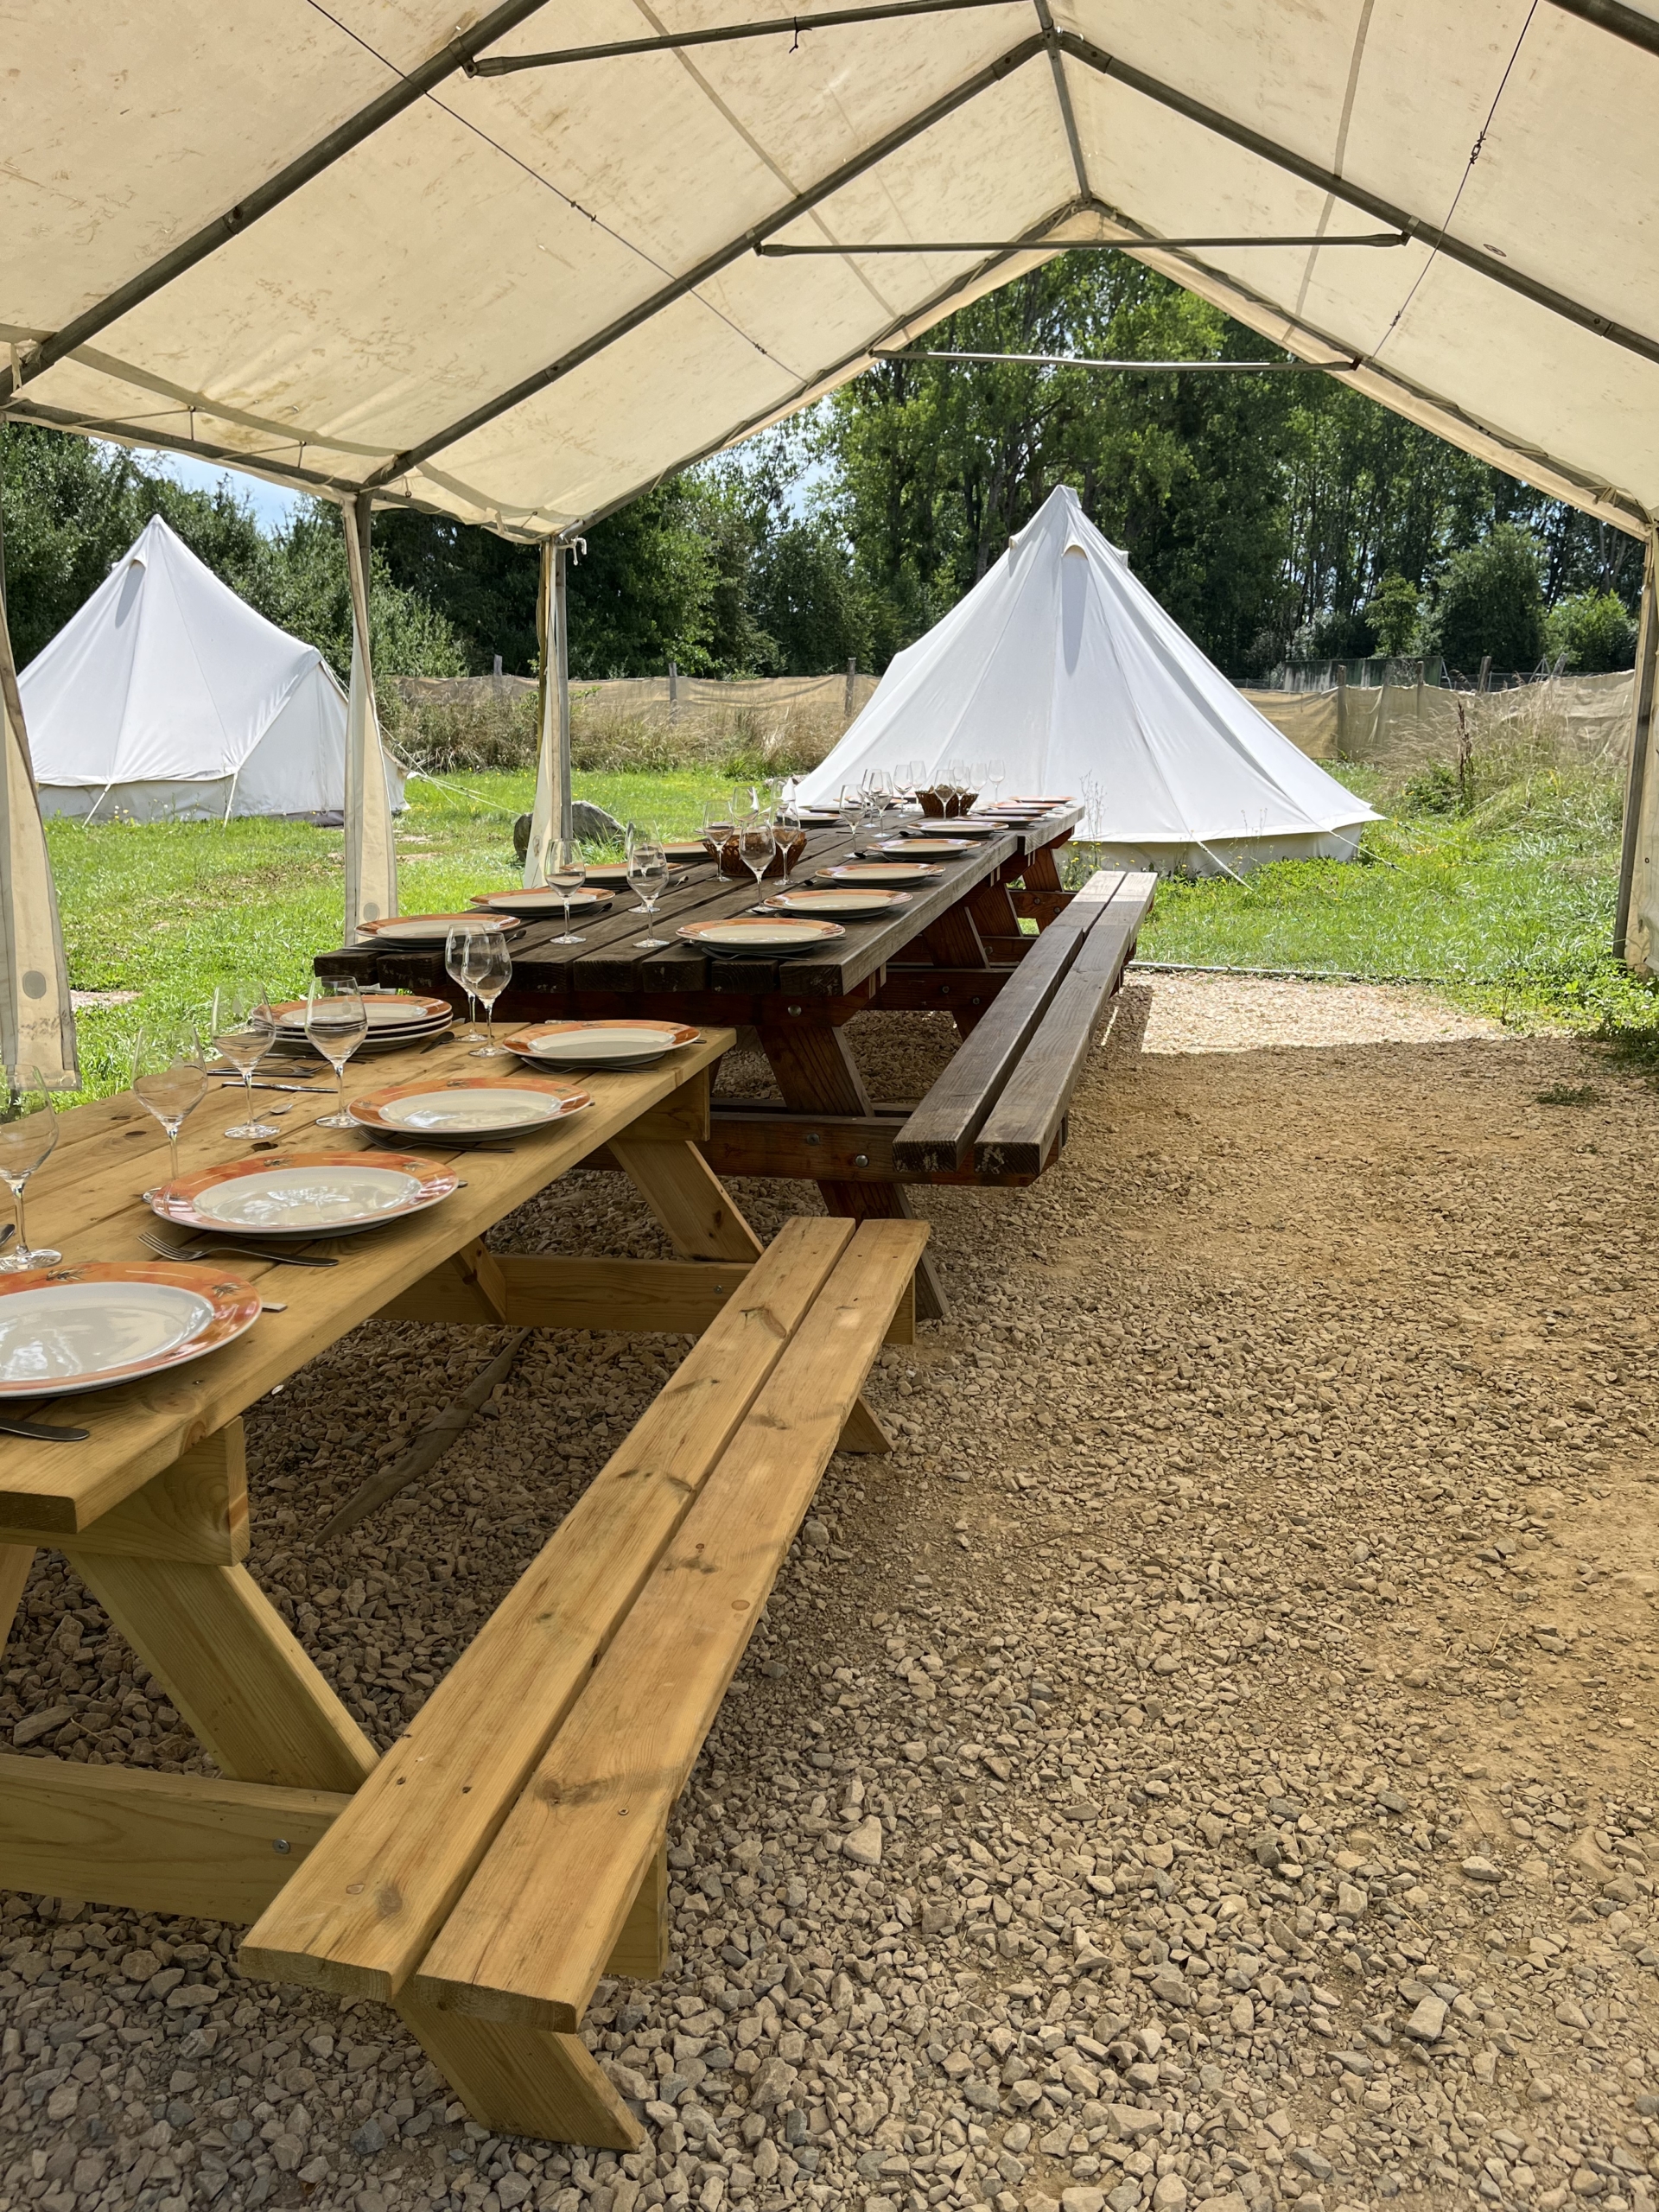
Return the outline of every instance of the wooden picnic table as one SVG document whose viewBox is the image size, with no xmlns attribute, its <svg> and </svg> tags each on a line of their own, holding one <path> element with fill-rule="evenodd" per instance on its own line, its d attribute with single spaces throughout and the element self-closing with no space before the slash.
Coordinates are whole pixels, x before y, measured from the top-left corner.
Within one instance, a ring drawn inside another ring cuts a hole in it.
<svg viewBox="0 0 1659 2212">
<path fill-rule="evenodd" d="M 1028 918 L 1045 929 L 1069 904 L 1055 860 L 1083 813 L 1071 804 L 976 842 L 887 918 L 846 923 L 846 936 L 821 951 L 786 959 L 711 957 L 674 936 L 680 925 L 747 912 L 758 899 L 753 880 L 722 878 L 711 862 L 690 867 L 663 900 L 649 931 L 633 897 L 623 893 L 607 912 L 572 918 L 581 944 L 560 945 L 561 918 L 537 918 L 512 945 L 513 976 L 497 1014 L 510 1022 L 629 1015 L 748 1025 L 757 1033 L 782 1096 L 782 1110 L 747 1101 L 716 1103 L 707 1156 L 720 1174 L 785 1176 L 817 1181 L 827 1211 L 840 1217 L 908 1217 L 906 1183 L 1029 1181 L 969 1166 L 947 1171 L 906 1168 L 893 1159 L 893 1141 L 910 1107 L 872 1100 L 842 1033 L 848 1020 L 866 1009 L 950 1012 L 964 1039 L 988 1011 L 1035 940 L 1020 927 Z M 439 951 L 361 945 L 318 956 L 318 974 L 456 997 Z M 852 837 L 840 827 L 812 830 L 789 880 L 798 885 L 852 855 Z M 918 1313 L 940 1318 L 944 1304 L 925 1261 L 918 1277 Z M 641 951 L 635 940 L 646 933 L 671 940 L 662 950 Z M 948 836 L 950 822 L 927 825 Z"/>
<path fill-rule="evenodd" d="M 489 1148 L 423 1147 L 465 1166 L 461 1186 L 430 1209 L 373 1230 L 299 1247 L 339 1262 L 317 1270 L 240 1256 L 213 1264 L 279 1301 L 232 1344 L 165 1376 L 25 1409 L 92 1432 L 79 1443 L 0 1437 L 0 1648 L 39 1545 L 60 1550 L 217 1764 L 218 1775 L 151 1772 L 22 1749 L 0 1754 L 0 1887 L 264 1928 L 250 1969 L 390 2000 L 475 2116 L 494 2130 L 636 2147 L 640 2123 L 575 2031 L 601 1970 L 656 1977 L 667 1957 L 663 1827 L 831 1452 L 891 1449 L 860 1393 L 884 1336 L 910 1341 L 924 1224 L 791 1221 L 765 1253 L 704 1160 L 712 1070 L 735 1035 L 721 1026 L 644 1072 L 582 1076 L 594 1103 L 569 1121 Z M 251 1576 L 242 1412 L 360 1321 L 372 1319 L 693 1332 L 700 1341 L 471 1645 L 382 1757 Z M 76 1262 L 156 1261 L 137 1238 L 156 1219 L 139 1195 L 166 1160 L 160 1128 L 130 1094 L 64 1114 L 59 1147 L 29 1186 L 30 1229 Z M 643 1194 L 680 1256 L 653 1262 L 499 1252 L 481 1241 L 495 1223 L 601 1148 Z M 598 1853 L 537 1824 L 552 1796 L 517 1801 L 543 1758 L 583 1757 L 625 1777 Z M 582 1907 L 580 1929 L 519 1923 L 523 1894 L 490 1905 L 501 1849 L 555 1853 L 555 1878 L 531 1882 L 538 1915 L 556 1894 Z M 362 1063 L 352 1090 L 477 1073 L 469 1047 L 448 1040 Z M 274 1167 L 302 1153 L 375 1149 L 365 1135 L 312 1128 L 334 1088 L 322 1078 L 265 1154 Z M 187 1172 L 246 1154 L 221 1128 L 243 1109 L 240 1084 L 209 1095 L 186 1128 Z M 465 1940 L 486 1942 L 476 1972 L 437 1941 L 455 1904 L 466 1904 Z M 309 1952 L 362 1940 L 380 1947 L 368 1968 Z M 647 1781 L 633 1770 L 645 1734 L 664 1749 Z M 211 2007 L 218 1991 L 185 1989 L 174 2001 Z M 582 1728 L 556 1736 L 575 1704 Z M 615 1814 L 641 1815 L 624 1838 Z"/>
</svg>

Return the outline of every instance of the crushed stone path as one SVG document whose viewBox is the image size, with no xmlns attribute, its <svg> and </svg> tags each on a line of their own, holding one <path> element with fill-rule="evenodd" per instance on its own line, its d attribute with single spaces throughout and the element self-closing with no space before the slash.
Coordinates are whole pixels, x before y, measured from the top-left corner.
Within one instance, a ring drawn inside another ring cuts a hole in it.
<svg viewBox="0 0 1659 2212">
<path fill-rule="evenodd" d="M 1065 1162 L 1030 1192 L 923 1192 L 954 1319 L 886 1353 L 870 1396 L 900 1441 L 893 1460 L 836 1460 L 695 1773 L 671 1834 L 673 1962 L 660 1985 L 601 1984 L 586 2032 L 648 2125 L 649 2149 L 625 2158 L 492 2138 L 467 2117 L 388 2011 L 240 1979 L 234 1929 L 57 1900 L 0 1897 L 0 2212 L 149 2212 L 305 2204 L 320 2212 L 639 2212 L 639 2207 L 1110 2212 L 1484 2205 L 1647 2212 L 1659 2171 L 1659 1782 L 1653 1754 L 1659 1513 L 1652 1305 L 1654 1092 L 1567 1039 L 1354 1043 L 1314 1049 L 1143 1051 L 1164 986 L 1135 982 L 1077 1100 Z M 384 1744 L 439 1678 L 682 1355 L 680 1340 L 543 1334 L 435 1474 L 340 1542 L 318 1547 L 321 1522 L 497 1349 L 501 1333 L 372 1324 L 321 1357 L 250 1420 L 257 1573 L 365 1726 Z M 32 1753 L 207 1770 L 175 1710 L 55 1554 L 41 1557 L 0 1673 L 0 1732 Z M 574 1176 L 504 1229 L 502 1241 L 652 1254 L 664 1248 L 617 1177 Z M 930 1022 L 882 1017 L 856 1026 L 879 1095 L 914 1095 L 947 1046 Z M 767 1184 L 738 1192 L 762 1234 L 811 1194 Z"/>
</svg>

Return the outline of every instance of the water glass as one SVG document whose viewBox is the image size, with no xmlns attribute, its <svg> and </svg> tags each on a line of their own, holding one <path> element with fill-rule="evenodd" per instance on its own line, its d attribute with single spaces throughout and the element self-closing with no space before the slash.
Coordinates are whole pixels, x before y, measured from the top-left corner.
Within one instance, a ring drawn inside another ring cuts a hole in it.
<svg viewBox="0 0 1659 2212">
<path fill-rule="evenodd" d="M 282 1134 L 275 1125 L 258 1121 L 252 1095 L 257 1066 L 274 1041 L 277 1026 L 267 991 L 258 985 L 240 981 L 215 989 L 211 1027 L 213 1043 L 223 1058 L 236 1066 L 246 1086 L 245 1118 L 223 1131 L 227 1137 L 248 1140 L 272 1140 Z"/>
<path fill-rule="evenodd" d="M 652 929 L 656 905 L 667 886 L 669 872 L 666 851 L 660 839 L 636 833 L 629 842 L 627 869 L 629 885 L 639 898 L 648 932 Z M 669 941 L 650 933 L 634 943 L 637 949 L 662 949 Z"/>
<path fill-rule="evenodd" d="M 512 977 L 512 963 L 504 931 L 495 926 L 475 932 L 475 951 L 467 970 L 472 988 L 485 1005 L 487 1017 L 486 1039 L 470 1056 L 480 1058 L 512 1057 L 507 1047 L 495 1044 L 493 1034 L 493 1007 Z"/>
<path fill-rule="evenodd" d="M 569 901 L 573 895 L 582 888 L 586 881 L 586 860 L 580 844 L 576 840 L 555 837 L 548 842 L 543 876 L 546 886 L 559 894 L 563 902 L 563 933 L 550 942 L 566 945 L 582 943 L 583 939 L 571 932 Z"/>
<path fill-rule="evenodd" d="M 854 829 L 853 847 L 855 856 L 860 859 L 879 859 L 883 857 L 884 835 L 881 809 L 872 797 L 861 808 Z"/>
<path fill-rule="evenodd" d="M 29 1247 L 25 1225 L 24 1188 L 30 1175 L 46 1160 L 55 1145 L 58 1134 L 54 1098 L 41 1072 L 32 1065 L 7 1068 L 0 1080 L 0 1173 L 13 1195 L 16 1243 L 0 1262 L 0 1271 L 16 1272 L 56 1264 L 62 1255 L 57 1249 Z"/>
<path fill-rule="evenodd" d="M 368 1032 L 368 1010 L 355 983 L 315 980 L 308 998 L 306 1034 L 313 1045 L 334 1068 L 338 1080 L 335 1113 L 319 1118 L 315 1126 L 324 1128 L 353 1128 L 358 1126 L 345 1108 L 345 1069 L 350 1058 L 365 1040 Z"/>
<path fill-rule="evenodd" d="M 143 1026 L 134 1044 L 132 1090 L 161 1124 L 169 1144 L 169 1191 L 179 1179 L 178 1136 L 183 1122 L 207 1092 L 207 1058 L 195 1024 L 188 1021 L 156 1021 Z"/>
<path fill-rule="evenodd" d="M 451 981 L 466 994 L 467 1003 L 467 1024 L 454 1033 L 455 1041 L 477 1042 L 480 1035 L 476 1019 L 476 994 L 473 985 L 467 979 L 467 970 L 476 931 L 469 924 L 451 928 L 445 941 L 445 969 Z"/>
</svg>

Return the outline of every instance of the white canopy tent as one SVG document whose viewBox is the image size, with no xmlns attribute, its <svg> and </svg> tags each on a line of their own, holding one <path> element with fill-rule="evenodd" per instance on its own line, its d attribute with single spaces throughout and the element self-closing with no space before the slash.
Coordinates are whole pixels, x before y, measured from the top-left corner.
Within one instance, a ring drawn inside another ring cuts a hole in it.
<svg viewBox="0 0 1659 2212">
<path fill-rule="evenodd" d="M 346 697 L 320 652 L 269 622 L 208 569 L 160 517 L 154 518 L 91 598 L 20 675 L 19 688 L 44 812 L 93 820 L 120 815 L 139 821 L 338 812 L 344 810 Z"/>
<path fill-rule="evenodd" d="M 920 759 L 934 774 L 951 760 L 999 759 L 1011 793 L 1078 796 L 1086 803 L 1085 831 L 1109 864 L 1163 872 L 1233 873 L 1283 858 L 1352 858 L 1372 810 L 1306 756 L 1243 698 L 1133 575 L 1127 557 L 1090 522 L 1075 492 L 1058 487 L 970 593 L 923 638 L 894 658 L 867 707 L 803 789 L 808 799 L 830 799 L 867 773 Z"/>
<path fill-rule="evenodd" d="M 1343 380 L 1615 526 L 1649 537 L 1659 505 L 1659 139 L 1650 127 L 1659 59 L 1653 0 L 891 0 L 800 12 L 855 18 L 773 36 L 688 43 L 740 12 L 721 0 L 502 0 L 461 30 L 440 0 L 359 0 L 326 13 L 301 0 L 111 0 L 92 40 L 67 37 L 54 0 L 22 0 L 8 18 L 0 283 L 0 407 L 22 418 L 219 458 L 338 497 L 412 503 L 533 541 L 567 537 L 675 467 L 796 408 L 1069 238 L 1117 239 L 1298 356 L 1352 362 Z M 1160 246 L 1160 238 L 1336 237 L 1382 225 L 1408 241 L 1391 251 L 1316 245 Z M 1641 805 L 1629 817 L 1641 857 L 1632 945 L 1659 927 Z M 567 57 L 504 75 L 499 65 L 549 51 Z M 897 242 L 938 249 L 878 257 L 856 247 Z M 773 257 L 786 245 L 832 245 L 829 256 Z"/>
</svg>

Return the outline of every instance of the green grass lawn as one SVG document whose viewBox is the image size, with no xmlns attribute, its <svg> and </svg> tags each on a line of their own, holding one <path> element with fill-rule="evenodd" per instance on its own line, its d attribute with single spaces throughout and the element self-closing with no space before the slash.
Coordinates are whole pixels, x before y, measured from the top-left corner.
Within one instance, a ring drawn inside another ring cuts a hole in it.
<svg viewBox="0 0 1659 2212">
<path fill-rule="evenodd" d="M 1619 791 L 1603 775 L 1544 772 L 1503 785 L 1464 813 L 1413 810 L 1408 798 L 1366 834 L 1360 862 L 1287 862 L 1257 871 L 1241 882 L 1220 877 L 1160 886 L 1154 922 L 1141 935 L 1141 956 L 1148 961 L 1436 981 L 1458 997 L 1522 1027 L 1563 1021 L 1578 1029 L 1643 1035 L 1659 1030 L 1659 998 L 1611 957 L 1619 834 Z M 1336 772 L 1379 808 L 1386 804 L 1363 768 Z"/>
<path fill-rule="evenodd" d="M 1285 862 L 1246 879 L 1165 883 L 1141 951 L 1148 961 L 1436 980 L 1458 996 L 1524 1027 L 1547 1021 L 1659 1044 L 1659 995 L 1631 980 L 1610 953 L 1618 832 L 1618 791 L 1603 774 L 1552 772 L 1527 774 L 1487 794 L 1466 814 L 1421 810 L 1433 788 L 1393 801 L 1393 817 L 1369 831 L 1360 863 Z M 103 1095 L 125 1084 L 130 1038 L 143 1014 L 206 1011 L 216 984 L 245 976 L 283 994 L 302 995 L 314 952 L 340 942 L 343 836 L 298 825 L 249 819 L 229 823 L 48 825 L 73 988 L 79 991 L 138 994 L 136 1002 L 80 1010 L 82 1064 L 88 1095 Z M 533 779 L 525 772 L 411 778 L 398 827 L 401 902 L 407 912 L 461 909 L 471 893 L 518 884 L 511 823 L 531 805 Z M 576 795 L 670 836 L 696 833 L 705 799 L 728 791 L 728 777 L 689 769 L 674 774 L 577 775 Z M 1374 804 L 1386 804 L 1364 770 L 1340 772 Z"/>
</svg>

